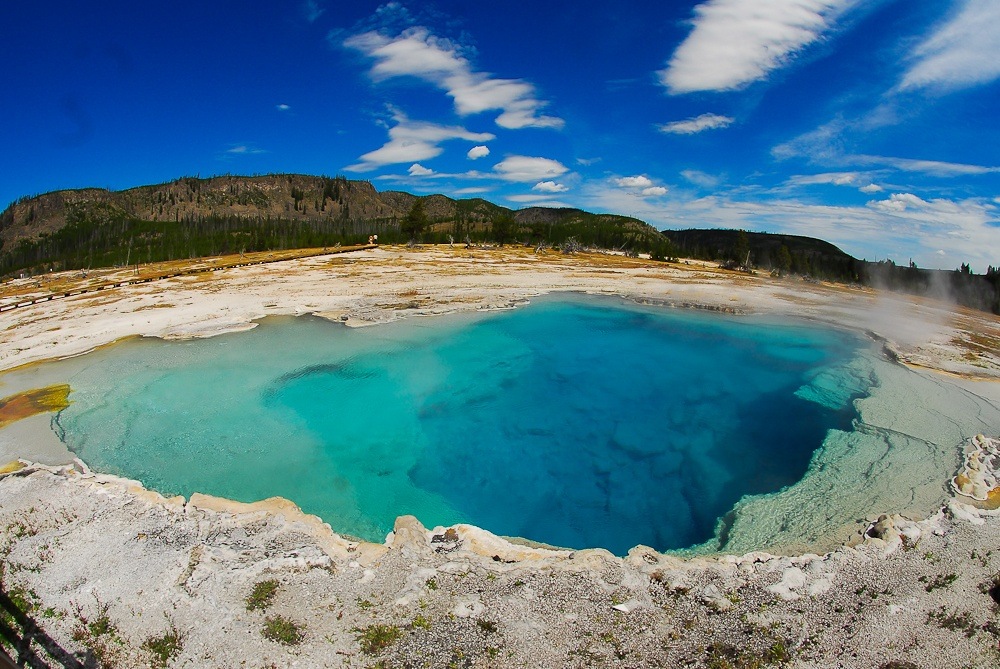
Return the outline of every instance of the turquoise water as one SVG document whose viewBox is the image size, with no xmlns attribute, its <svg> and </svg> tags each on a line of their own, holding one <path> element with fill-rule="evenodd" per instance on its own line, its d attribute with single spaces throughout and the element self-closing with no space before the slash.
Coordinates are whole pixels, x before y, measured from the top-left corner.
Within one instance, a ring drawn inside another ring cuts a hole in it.
<svg viewBox="0 0 1000 669">
<path fill-rule="evenodd" d="M 845 370 L 866 343 L 832 329 L 680 311 L 659 310 L 582 297 L 545 300 L 511 312 L 421 319 L 354 330 L 313 317 L 267 319 L 252 331 L 186 342 L 131 341 L 66 362 L 74 403 L 57 418 L 64 442 L 93 468 L 135 478 L 166 494 L 201 492 L 246 501 L 281 495 L 323 518 L 341 533 L 381 542 L 399 514 L 414 514 L 427 526 L 467 522 L 501 534 L 572 548 L 604 547 L 620 555 L 641 542 L 663 551 L 712 541 L 719 522 L 743 496 L 773 493 L 800 480 L 829 431 L 851 429 L 853 399 L 866 391 L 863 382 Z"/>
</svg>

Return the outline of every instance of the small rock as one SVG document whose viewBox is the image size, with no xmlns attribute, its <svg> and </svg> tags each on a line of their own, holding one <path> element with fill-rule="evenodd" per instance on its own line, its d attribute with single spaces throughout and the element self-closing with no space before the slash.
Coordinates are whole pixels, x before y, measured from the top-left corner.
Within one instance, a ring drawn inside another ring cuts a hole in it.
<svg viewBox="0 0 1000 669">
<path fill-rule="evenodd" d="M 478 598 L 466 598 L 459 601 L 453 609 L 452 613 L 459 618 L 480 617 L 486 608 Z"/>
<path fill-rule="evenodd" d="M 705 603 L 718 612 L 724 612 L 730 610 L 733 604 L 722 592 L 715 584 L 710 584 L 702 590 L 702 598 Z"/>
</svg>

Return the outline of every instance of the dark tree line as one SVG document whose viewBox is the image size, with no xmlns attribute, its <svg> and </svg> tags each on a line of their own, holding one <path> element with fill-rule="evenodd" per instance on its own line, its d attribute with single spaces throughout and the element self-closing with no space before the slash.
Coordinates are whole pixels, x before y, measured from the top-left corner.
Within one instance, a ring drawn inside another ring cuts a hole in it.
<svg viewBox="0 0 1000 669">
<path fill-rule="evenodd" d="M 663 232 L 677 243 L 683 256 L 720 262 L 734 269 L 762 270 L 780 274 L 789 273 L 805 277 L 844 283 L 850 283 L 948 300 L 967 307 L 1000 314 L 1000 268 L 989 267 L 984 275 L 973 274 L 970 265 L 964 263 L 954 271 L 921 269 L 911 262 L 906 266 L 899 266 L 890 260 L 874 262 L 856 259 L 830 244 L 817 239 L 787 235 L 728 230 L 684 230 Z"/>
<path fill-rule="evenodd" d="M 673 245 L 652 228 L 623 223 L 626 219 L 594 215 L 576 211 L 544 222 L 519 223 L 510 211 L 497 207 L 489 218 L 458 215 L 442 220 L 433 220 L 426 214 L 422 200 L 418 198 L 405 218 L 352 219 L 346 207 L 338 218 L 294 219 L 268 216 L 196 215 L 179 216 L 173 221 L 139 219 L 109 205 L 97 204 L 67 209 L 67 224 L 54 233 L 43 233 L 35 240 L 23 240 L 0 254 L 0 275 L 128 265 L 234 253 L 361 244 L 376 234 L 382 244 L 414 242 L 437 243 L 459 242 L 508 244 L 512 243 L 562 245 L 572 238 L 583 247 L 612 248 L 648 253 L 661 260 L 677 255 Z M 340 180 L 327 180 L 323 196 L 337 202 L 342 197 Z M 305 207 L 305 194 L 293 188 L 294 208 Z M 191 198 L 200 196 L 192 189 Z"/>
</svg>

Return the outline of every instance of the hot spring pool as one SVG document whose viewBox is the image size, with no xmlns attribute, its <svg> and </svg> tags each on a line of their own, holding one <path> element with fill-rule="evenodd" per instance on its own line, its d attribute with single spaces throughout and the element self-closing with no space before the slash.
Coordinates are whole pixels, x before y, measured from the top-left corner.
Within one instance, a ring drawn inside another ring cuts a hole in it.
<svg viewBox="0 0 1000 669">
<path fill-rule="evenodd" d="M 659 549 L 749 550 L 784 533 L 786 542 L 810 540 L 794 521 L 820 499 L 851 494 L 859 454 L 888 463 L 880 449 L 927 459 L 863 416 L 865 397 L 883 385 L 870 342 L 851 333 L 802 323 L 640 307 L 619 300 L 576 297 L 546 298 L 514 311 L 417 319 L 353 330 L 315 317 L 268 318 L 252 331 L 189 341 L 134 340 L 40 368 L 72 384 L 71 405 L 53 420 L 53 429 L 91 468 L 139 480 L 164 494 L 204 493 L 244 501 L 283 495 L 342 533 L 381 543 L 399 514 L 414 514 L 427 526 L 468 522 L 497 533 L 570 548 L 603 547 L 621 555 L 639 543 Z M 832 528 L 854 521 L 855 508 L 830 500 L 814 514 Z"/>
</svg>

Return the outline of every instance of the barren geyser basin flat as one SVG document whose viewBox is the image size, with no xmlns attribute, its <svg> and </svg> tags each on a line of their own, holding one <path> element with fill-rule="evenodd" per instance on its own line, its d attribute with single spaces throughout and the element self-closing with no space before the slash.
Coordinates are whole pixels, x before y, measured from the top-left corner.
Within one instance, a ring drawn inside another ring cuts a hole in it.
<svg viewBox="0 0 1000 669">
<path fill-rule="evenodd" d="M 861 290 L 721 271 L 707 264 L 666 264 L 611 255 L 421 247 L 384 248 L 187 275 L 32 304 L 0 313 L 0 392 L 20 414 L 0 431 L 0 464 L 20 458 L 29 463 L 0 479 L 0 523 L 6 554 L 4 587 L 31 602 L 51 640 L 69 654 L 95 641 L 78 631 L 97 615 L 115 620 L 120 666 L 143 666 L 151 639 L 168 623 L 185 638 L 175 666 L 356 666 L 379 659 L 389 666 L 458 649 L 475 666 L 576 665 L 598 656 L 649 666 L 761 659 L 773 665 L 878 667 L 895 660 L 937 667 L 957 649 L 970 667 L 997 661 L 1000 554 L 993 490 L 1000 419 L 1000 357 L 981 341 L 998 341 L 1000 319 L 941 303 Z M 278 581 L 275 610 L 304 624 L 304 641 L 291 650 L 259 635 L 262 618 L 243 603 L 256 582 Z M 62 384 L 71 391 L 28 411 L 27 394 Z M 363 636 L 378 624 L 399 633 L 372 653 Z M 78 281 L 119 283 L 128 272 L 110 270 Z"/>
</svg>

